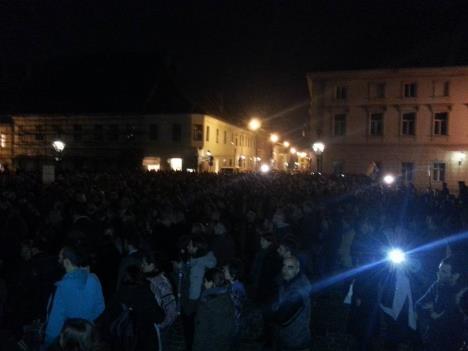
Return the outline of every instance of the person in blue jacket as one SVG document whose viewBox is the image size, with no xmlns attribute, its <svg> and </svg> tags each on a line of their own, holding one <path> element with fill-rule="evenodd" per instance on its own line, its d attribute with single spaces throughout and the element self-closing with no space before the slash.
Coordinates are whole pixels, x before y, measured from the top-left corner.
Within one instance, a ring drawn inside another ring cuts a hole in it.
<svg viewBox="0 0 468 351">
<path fill-rule="evenodd" d="M 59 262 L 64 268 L 66 273 L 61 280 L 55 283 L 55 291 L 49 300 L 44 343 L 47 346 L 57 341 L 63 326 L 66 320 L 72 318 L 80 318 L 93 322 L 99 317 L 104 310 L 105 306 L 104 299 L 100 282 L 97 276 L 86 269 L 81 267 L 84 261 L 83 256 L 76 247 L 63 247 L 59 254 Z"/>
</svg>

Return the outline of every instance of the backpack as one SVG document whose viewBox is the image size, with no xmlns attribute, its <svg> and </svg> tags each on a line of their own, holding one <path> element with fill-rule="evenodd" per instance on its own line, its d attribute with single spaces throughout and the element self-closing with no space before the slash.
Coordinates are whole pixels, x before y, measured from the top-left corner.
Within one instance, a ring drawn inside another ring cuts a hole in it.
<svg viewBox="0 0 468 351">
<path fill-rule="evenodd" d="M 109 328 L 110 333 L 112 350 L 121 351 L 136 351 L 137 347 L 138 340 L 137 336 L 137 332 L 133 316 L 133 312 L 132 308 L 124 304 L 121 304 L 122 310 L 120 314 L 110 323 Z"/>
</svg>

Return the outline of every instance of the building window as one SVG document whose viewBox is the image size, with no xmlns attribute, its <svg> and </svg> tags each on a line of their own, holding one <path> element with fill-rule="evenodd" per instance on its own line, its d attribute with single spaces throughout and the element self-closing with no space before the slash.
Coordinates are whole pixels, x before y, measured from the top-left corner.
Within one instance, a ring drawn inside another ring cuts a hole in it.
<svg viewBox="0 0 468 351">
<path fill-rule="evenodd" d="M 407 162 L 403 162 L 402 165 L 401 172 L 402 176 L 402 180 L 405 182 L 413 182 L 414 167 L 414 163 Z"/>
<path fill-rule="evenodd" d="M 336 99 L 341 100 L 343 100 L 347 98 L 347 87 L 343 86 L 337 86 L 336 88 L 335 95 Z"/>
<path fill-rule="evenodd" d="M 448 133 L 448 113 L 446 112 L 440 112 L 434 114 L 433 134 L 436 135 L 447 135 Z"/>
<path fill-rule="evenodd" d="M 238 138 L 236 135 L 235 142 L 235 146 L 238 146 Z"/>
<path fill-rule="evenodd" d="M 450 82 L 448 81 L 437 81 L 435 82 L 434 83 L 434 96 L 437 97 L 445 97 L 449 96 L 450 90 Z"/>
<path fill-rule="evenodd" d="M 149 139 L 152 140 L 158 140 L 159 134 L 159 129 L 157 124 L 150 124 L 149 129 Z"/>
<path fill-rule="evenodd" d="M 208 125 L 206 128 L 206 142 L 208 142 L 210 137 L 210 128 Z"/>
<path fill-rule="evenodd" d="M 203 141 L 203 126 L 199 124 L 194 124 L 193 127 L 193 136 L 192 136 L 194 141 Z"/>
<path fill-rule="evenodd" d="M 445 163 L 437 161 L 433 163 L 433 180 L 436 181 L 444 182 L 445 180 L 445 171 L 446 167 Z"/>
<path fill-rule="evenodd" d="M 116 124 L 111 124 L 110 126 L 109 124 L 108 135 L 108 139 L 111 141 L 118 141 L 119 137 L 119 126 Z"/>
<path fill-rule="evenodd" d="M 402 135 L 413 136 L 415 135 L 416 115 L 416 113 L 412 112 L 408 112 L 410 113 L 403 113 L 402 118 Z"/>
<path fill-rule="evenodd" d="M 100 124 L 96 124 L 95 126 L 94 124 L 94 140 L 97 141 L 102 141 L 104 137 L 103 127 L 104 126 Z"/>
<path fill-rule="evenodd" d="M 0 135 L 0 146 L 1 148 L 5 148 L 6 146 L 6 134 L 2 133 Z"/>
<path fill-rule="evenodd" d="M 373 136 L 382 136 L 383 134 L 384 121 L 383 118 L 383 113 L 372 113 L 370 119 L 370 135 Z"/>
<path fill-rule="evenodd" d="M 180 124 L 173 124 L 172 127 L 172 141 L 176 142 L 180 142 L 182 138 L 182 129 Z"/>
<path fill-rule="evenodd" d="M 369 97 L 372 98 L 384 98 L 385 96 L 385 83 L 370 83 L 369 88 Z"/>
<path fill-rule="evenodd" d="M 75 141 L 81 141 L 82 139 L 82 126 L 77 124 L 73 125 L 73 136 Z"/>
<path fill-rule="evenodd" d="M 405 83 L 404 86 L 404 97 L 408 98 L 412 98 L 417 96 L 417 84 L 414 82 L 410 82 L 412 83 Z"/>
<path fill-rule="evenodd" d="M 228 143 L 227 142 L 227 131 L 224 131 L 223 140 L 224 144 Z"/>
<path fill-rule="evenodd" d="M 219 143 L 219 129 L 216 129 L 216 143 Z"/>
<path fill-rule="evenodd" d="M 337 136 L 344 136 L 346 133 L 346 115 L 344 114 L 338 114 L 334 116 L 334 135 Z"/>
<path fill-rule="evenodd" d="M 43 127 L 42 125 L 36 125 L 35 128 L 35 140 L 39 141 L 44 140 L 44 136 Z"/>
</svg>

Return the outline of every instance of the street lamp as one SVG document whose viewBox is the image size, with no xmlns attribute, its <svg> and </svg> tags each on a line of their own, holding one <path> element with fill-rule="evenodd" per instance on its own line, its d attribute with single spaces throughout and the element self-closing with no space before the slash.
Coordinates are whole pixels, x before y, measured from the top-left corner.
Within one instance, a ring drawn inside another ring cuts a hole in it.
<svg viewBox="0 0 468 351">
<path fill-rule="evenodd" d="M 290 153 L 294 155 L 294 153 L 295 155 L 297 151 L 296 148 L 292 147 L 290 149 Z"/>
<path fill-rule="evenodd" d="M 60 162 L 62 153 L 63 152 L 66 146 L 66 145 L 63 141 L 59 140 L 56 140 L 52 142 L 52 146 L 54 150 L 56 153 L 55 160 Z"/>
<path fill-rule="evenodd" d="M 325 144 L 322 142 L 315 142 L 314 144 L 313 142 L 312 148 L 315 154 L 316 154 L 317 164 L 317 172 L 322 172 L 323 164 L 323 153 L 325 149 Z"/>
<path fill-rule="evenodd" d="M 283 144 L 284 147 L 287 148 L 291 145 L 290 144 L 288 141 L 284 141 Z"/>
<path fill-rule="evenodd" d="M 279 137 L 278 134 L 274 134 L 276 133 L 270 135 L 270 141 L 273 143 L 277 143 L 279 141 Z"/>
<path fill-rule="evenodd" d="M 256 159 L 258 156 L 258 147 L 257 132 L 261 127 L 262 124 L 261 123 L 260 119 L 256 118 L 252 118 L 249 122 L 248 124 L 248 128 L 252 131 L 254 132 L 255 142 L 255 169 L 259 168 L 258 167 L 258 164 L 256 160 Z"/>
</svg>

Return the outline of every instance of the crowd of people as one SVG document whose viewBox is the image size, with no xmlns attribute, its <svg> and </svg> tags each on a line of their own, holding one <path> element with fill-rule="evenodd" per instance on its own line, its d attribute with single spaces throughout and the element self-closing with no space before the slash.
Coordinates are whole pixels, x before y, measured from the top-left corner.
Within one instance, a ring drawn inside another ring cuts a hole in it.
<svg viewBox="0 0 468 351">
<path fill-rule="evenodd" d="M 254 174 L 224 175 L 175 172 L 135 172 L 120 174 L 88 173 L 60 174 L 53 184 L 43 184 L 39 175 L 26 173 L 0 175 L 0 328 L 10 350 L 55 350 L 72 351 L 111 350 L 168 350 L 181 335 L 174 332 L 177 326 L 182 326 L 185 350 L 241 350 L 243 340 L 251 338 L 264 345 L 265 350 L 313 350 L 314 341 L 312 321 L 324 317 L 315 313 L 316 296 L 330 289 L 338 289 L 349 311 L 348 331 L 353 337 L 355 350 L 398 350 L 403 344 L 414 350 L 467 350 L 465 321 L 468 310 L 464 231 L 468 229 L 468 202 L 462 192 L 457 198 L 446 189 L 418 191 L 410 185 L 385 185 L 364 176 L 330 176 L 307 174 Z M 407 260 L 399 266 L 385 259 L 387 249 L 398 247 L 407 253 Z"/>
</svg>

